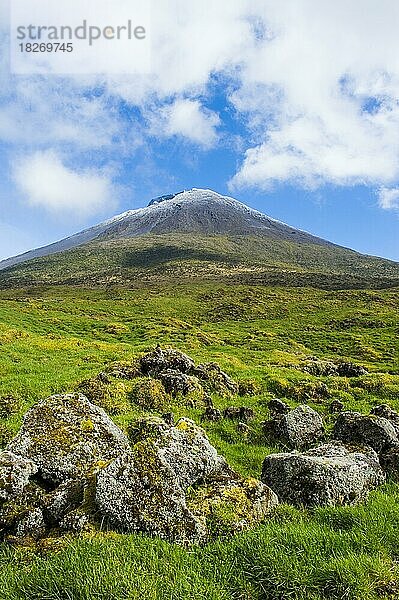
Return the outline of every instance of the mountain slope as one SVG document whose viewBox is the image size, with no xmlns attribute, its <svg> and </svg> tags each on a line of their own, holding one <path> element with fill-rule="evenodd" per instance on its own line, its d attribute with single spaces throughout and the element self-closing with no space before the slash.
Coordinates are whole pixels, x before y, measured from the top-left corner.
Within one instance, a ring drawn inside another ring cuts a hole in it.
<svg viewBox="0 0 399 600">
<path fill-rule="evenodd" d="M 0 270 L 28 260 L 71 249 L 96 239 L 110 239 L 135 237 L 149 233 L 170 233 L 177 232 L 211 234 L 244 234 L 257 233 L 269 237 L 281 239 L 290 239 L 295 236 L 296 241 L 312 241 L 316 243 L 327 244 L 325 241 L 280 222 L 252 209 L 232 198 L 226 197 L 209 190 L 192 189 L 181 193 L 165 196 L 152 200 L 146 208 L 127 211 L 93 227 L 55 243 L 0 262 Z"/>
<path fill-rule="evenodd" d="M 399 285 L 399 263 L 363 255 L 335 245 L 273 219 L 232 199 L 208 190 L 192 190 L 174 195 L 164 196 L 153 200 L 148 207 L 130 211 L 57 243 L 0 263 L 0 288 L 53 284 L 62 285 L 114 285 L 131 286 L 150 285 L 167 281 L 220 281 L 238 283 L 321 287 L 325 288 L 388 287 Z"/>
</svg>

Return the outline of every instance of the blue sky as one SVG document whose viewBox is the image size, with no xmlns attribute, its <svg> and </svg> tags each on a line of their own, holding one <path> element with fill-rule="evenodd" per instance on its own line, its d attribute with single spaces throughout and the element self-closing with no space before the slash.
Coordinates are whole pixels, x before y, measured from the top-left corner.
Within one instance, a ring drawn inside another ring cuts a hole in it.
<svg viewBox="0 0 399 600">
<path fill-rule="evenodd" d="M 144 206 L 155 196 L 193 187 L 205 187 L 232 196 L 272 216 L 337 243 L 367 253 L 399 260 L 399 94 L 398 37 L 399 9 L 396 0 L 335 2 L 304 0 L 277 2 L 266 0 L 237 0 L 233 2 L 154 0 L 157 18 L 152 35 L 154 61 L 147 75 L 17 76 L 9 72 L 6 26 L 1 40 L 0 139 L 0 259 L 59 239 L 124 210 Z"/>
</svg>

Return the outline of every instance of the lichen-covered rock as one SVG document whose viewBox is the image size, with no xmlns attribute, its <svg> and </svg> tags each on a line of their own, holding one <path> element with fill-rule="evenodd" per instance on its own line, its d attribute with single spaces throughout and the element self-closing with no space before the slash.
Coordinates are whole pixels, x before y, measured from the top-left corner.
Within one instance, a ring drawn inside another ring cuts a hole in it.
<svg viewBox="0 0 399 600">
<path fill-rule="evenodd" d="M 274 418 L 277 415 L 281 415 L 286 414 L 291 410 L 289 406 L 281 400 L 277 398 L 274 398 L 268 402 L 268 408 L 271 414 Z"/>
<path fill-rule="evenodd" d="M 359 377 L 367 374 L 368 373 L 367 369 L 360 365 L 354 363 L 348 362 L 342 362 L 337 365 L 338 374 L 343 377 Z"/>
<path fill-rule="evenodd" d="M 81 480 L 68 480 L 61 484 L 53 491 L 47 494 L 43 500 L 43 504 L 42 508 L 48 523 L 55 526 L 62 520 L 65 515 L 77 508 L 83 503 L 84 497 L 84 482 Z"/>
<path fill-rule="evenodd" d="M 131 453 L 120 456 L 97 474 L 95 501 L 100 512 L 110 525 L 122 531 L 131 532 L 140 531 L 174 541 L 199 541 L 205 537 L 205 530 L 200 521 L 187 509 L 185 495 L 177 480 L 176 474 L 161 455 L 152 440 L 136 443 Z"/>
<path fill-rule="evenodd" d="M 129 428 L 129 434 L 133 445 L 132 452 L 116 459 L 97 474 L 95 503 L 103 518 L 112 526 L 124 531 L 140 531 L 177 541 L 204 541 L 210 534 L 231 532 L 243 529 L 263 519 L 277 503 L 277 498 L 267 487 L 255 480 L 245 480 L 230 469 L 225 461 L 211 445 L 202 429 L 188 419 L 180 419 L 174 427 L 157 418 L 148 418 L 139 421 Z"/>
<path fill-rule="evenodd" d="M 263 464 L 261 480 L 276 493 L 280 501 L 293 504 L 297 506 L 327 506 L 353 504 L 366 499 L 369 492 L 384 481 L 385 477 L 379 463 L 377 454 L 371 448 L 357 451 L 337 442 L 332 442 L 303 453 L 294 452 L 270 455 L 266 457 Z"/>
<path fill-rule="evenodd" d="M 89 515 L 82 510 L 78 509 L 70 512 L 60 521 L 59 526 L 61 530 L 76 533 L 82 532 L 90 522 Z"/>
<path fill-rule="evenodd" d="M 238 393 L 239 388 L 237 383 L 224 372 L 217 363 L 213 362 L 199 364 L 192 372 L 199 379 L 206 384 L 208 388 L 215 391 L 224 396 L 230 396 Z"/>
<path fill-rule="evenodd" d="M 182 396 L 186 397 L 189 396 L 194 400 L 203 400 L 204 396 L 204 391 L 197 377 L 185 374 L 173 369 L 169 369 L 159 373 L 157 376 L 162 383 L 167 393 L 171 394 L 173 397 Z"/>
<path fill-rule="evenodd" d="M 129 449 L 129 442 L 127 438 L 102 409 L 89 402 L 87 398 L 79 394 L 55 395 L 39 402 L 26 413 L 22 426 L 18 434 L 7 446 L 7 450 L 27 460 L 33 460 L 41 477 L 55 485 L 72 478 L 76 478 L 90 471 L 95 465 L 109 461 Z"/>
<path fill-rule="evenodd" d="M 272 422 L 272 431 L 275 438 L 284 444 L 292 448 L 302 449 L 308 447 L 318 441 L 324 435 L 324 426 L 323 421 L 320 415 L 310 407 L 306 405 L 301 405 L 287 413 L 276 416 Z"/>
<path fill-rule="evenodd" d="M 141 372 L 145 375 L 157 376 L 161 372 L 171 369 L 182 373 L 189 374 L 193 371 L 195 364 L 191 358 L 185 354 L 177 350 L 168 348 L 166 350 L 158 346 L 156 349 L 140 358 L 139 364 Z"/>
<path fill-rule="evenodd" d="M 386 452 L 389 448 L 398 443 L 398 438 L 395 430 L 391 422 L 384 418 L 376 415 L 363 415 L 359 413 L 346 411 L 339 415 L 335 424 L 333 432 L 333 436 L 337 439 L 350 444 L 364 445 L 372 448 L 378 453 Z"/>
<path fill-rule="evenodd" d="M 22 494 L 29 483 L 29 478 L 37 472 L 37 465 L 30 460 L 16 455 L 10 451 L 5 451 L 0 453 L 0 504 L 16 498 Z"/>
<path fill-rule="evenodd" d="M 199 481 L 223 471 L 227 466 L 225 461 L 210 443 L 204 431 L 191 420 L 184 418 L 178 420 L 175 426 L 171 426 L 161 419 L 154 417 L 140 420 L 129 428 L 129 436 L 133 443 L 151 441 L 156 449 L 158 454 L 175 473 L 175 477 L 183 490 Z"/>
<path fill-rule="evenodd" d="M 399 413 L 386 404 L 382 404 L 373 408 L 370 412 L 374 415 L 385 418 L 391 423 L 395 430 L 397 435 L 399 435 Z"/>
<path fill-rule="evenodd" d="M 20 519 L 16 527 L 16 531 L 15 533 L 17 537 L 25 537 L 29 536 L 34 538 L 42 536 L 46 530 L 46 525 L 43 514 L 42 509 L 38 507 L 27 511 Z"/>
<path fill-rule="evenodd" d="M 234 420 L 238 420 L 245 423 L 253 419 L 255 415 L 254 410 L 248 407 L 241 406 L 241 407 L 230 406 L 223 410 L 223 414 L 224 418 Z"/>
<path fill-rule="evenodd" d="M 201 416 L 201 421 L 205 421 L 217 422 L 221 420 L 222 418 L 222 413 L 220 410 L 210 406 L 209 405 Z"/>
<path fill-rule="evenodd" d="M 36 509 L 41 509 L 45 491 L 33 481 L 29 481 L 20 494 L 11 498 L 5 502 L 1 504 L 0 513 L 0 533 L 2 538 L 6 535 L 17 533 L 17 528 L 20 523 L 24 523 L 27 516 Z M 21 533 L 23 525 L 18 529 Z"/>
<path fill-rule="evenodd" d="M 118 458 L 97 474 L 95 501 L 100 513 L 114 526 L 124 531 L 142 531 L 168 539 L 184 541 L 199 541 L 205 537 L 206 531 L 203 523 L 187 509 L 185 493 L 188 488 L 211 477 L 227 475 L 230 471 L 226 463 L 209 442 L 204 432 L 193 422 L 187 419 L 180 419 L 173 427 L 161 419 L 152 417 L 138 421 L 128 429 L 132 445 L 132 451 Z"/>
<path fill-rule="evenodd" d="M 305 364 L 302 368 L 303 371 L 316 376 L 332 376 L 338 374 L 338 368 L 336 364 L 330 361 L 325 361 L 318 359 L 315 357 L 311 357 Z"/>
<path fill-rule="evenodd" d="M 216 536 L 227 535 L 245 530 L 263 521 L 278 504 L 278 497 L 270 488 L 254 478 L 243 479 L 239 478 L 225 482 L 211 482 L 205 485 L 191 490 L 189 495 L 188 506 L 197 517 L 205 522 L 208 533 L 208 537 L 212 538 Z"/>
</svg>

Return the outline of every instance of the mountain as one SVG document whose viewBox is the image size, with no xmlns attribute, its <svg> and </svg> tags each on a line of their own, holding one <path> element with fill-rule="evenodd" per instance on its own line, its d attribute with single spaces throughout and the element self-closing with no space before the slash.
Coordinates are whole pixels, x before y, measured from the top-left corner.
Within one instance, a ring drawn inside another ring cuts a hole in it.
<svg viewBox="0 0 399 600">
<path fill-rule="evenodd" d="M 235 199 L 223 196 L 210 190 L 194 189 L 174 194 L 166 195 L 152 200 L 146 208 L 127 211 L 91 228 L 55 243 L 0 262 L 0 270 L 31 259 L 71 249 L 96 239 L 108 240 L 122 238 L 129 238 L 151 233 L 162 234 L 177 232 L 186 233 L 247 235 L 253 233 L 280 239 L 291 239 L 294 234 L 297 241 L 312 241 L 316 243 L 326 244 L 327 242 L 284 224 L 244 205 Z"/>
<path fill-rule="evenodd" d="M 235 199 L 218 194 L 210 190 L 194 189 L 153 199 L 146 208 L 131 210 L 58 242 L 0 262 L 0 287 L 8 287 L 35 284 L 114 284 L 135 285 L 139 283 L 172 280 L 213 279 L 251 283 L 266 283 L 290 285 L 315 285 L 325 287 L 382 287 L 399 285 L 399 263 L 362 255 L 292 227 L 248 207 Z"/>
</svg>

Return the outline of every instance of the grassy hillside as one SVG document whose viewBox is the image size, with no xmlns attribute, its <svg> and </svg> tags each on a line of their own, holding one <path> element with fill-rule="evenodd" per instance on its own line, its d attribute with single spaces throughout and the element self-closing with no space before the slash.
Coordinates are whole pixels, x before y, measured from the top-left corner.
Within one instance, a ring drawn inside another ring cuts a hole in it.
<svg viewBox="0 0 399 600">
<path fill-rule="evenodd" d="M 333 399 L 340 399 L 347 408 L 364 412 L 384 401 L 399 410 L 399 326 L 398 289 L 332 291 L 293 287 L 229 285 L 209 282 L 162 284 L 150 278 L 136 289 L 113 288 L 108 290 L 41 286 L 23 289 L 7 289 L 0 291 L 0 407 L 2 414 L 2 444 L 19 426 L 24 411 L 37 400 L 52 393 L 74 390 L 80 381 L 95 374 L 114 361 L 128 359 L 158 343 L 170 345 L 190 354 L 196 361 L 217 361 L 230 375 L 242 382 L 251 381 L 256 394 L 227 399 L 214 395 L 214 404 L 221 409 L 231 404 L 252 406 L 257 413 L 247 433 L 238 432 L 235 422 L 202 423 L 213 443 L 239 472 L 259 477 L 264 455 L 276 450 L 262 432 L 261 422 L 268 417 L 267 401 L 275 396 L 286 398 L 291 407 L 305 401 L 322 413 L 329 427 L 335 420 L 327 408 Z M 372 494 L 364 506 L 305 511 L 282 505 L 270 520 L 250 533 L 188 549 L 143 537 L 112 534 L 83 535 L 69 543 L 60 539 L 50 553 L 43 549 L 0 547 L 0 597 L 5 600 L 120 600 L 141 598 L 144 594 L 151 600 L 209 599 L 260 600 L 392 599 L 399 597 L 399 485 L 391 481 Z M 370 374 L 355 378 L 316 377 L 302 371 L 308 357 L 351 360 L 367 367 Z M 125 268 L 142 269 L 137 250 L 105 248 L 92 269 L 104 269 L 103 260 L 120 260 L 119 251 L 137 262 Z M 186 407 L 172 403 L 166 409 L 199 421 L 203 409 Z M 141 412 L 133 406 L 112 418 L 123 428 Z M 67 275 L 52 257 L 46 260 L 60 283 Z M 224 255 L 225 245 L 212 249 Z M 84 261 L 77 250 L 69 255 Z M 148 261 L 149 249 L 141 248 Z M 320 382 L 327 386 L 320 395 Z M 302 258 L 297 256 L 298 273 Z"/>
<path fill-rule="evenodd" d="M 259 236 L 201 236 L 193 234 L 166 234 L 162 235 L 147 235 L 136 238 L 92 242 L 73 250 L 30 261 L 0 272 L 0 288 L 53 284 L 61 285 L 112 286 L 140 286 L 145 282 L 150 284 L 185 280 L 234 282 L 245 284 L 296 286 L 313 286 L 326 289 L 391 287 L 399 284 L 399 263 L 362 255 L 337 246 L 318 245 L 275 240 Z"/>
</svg>

